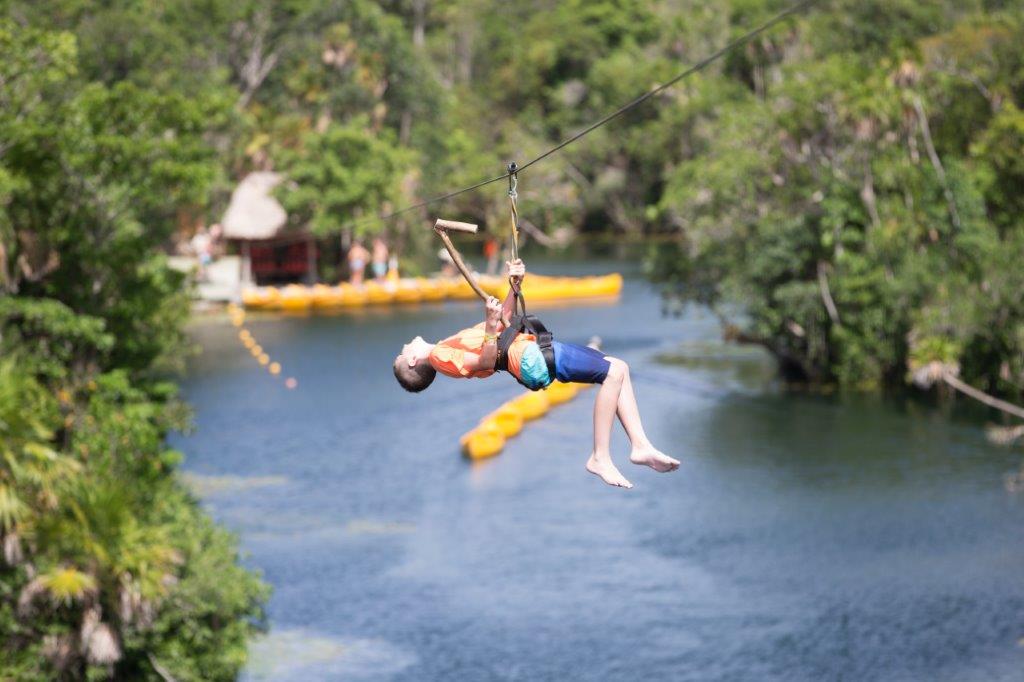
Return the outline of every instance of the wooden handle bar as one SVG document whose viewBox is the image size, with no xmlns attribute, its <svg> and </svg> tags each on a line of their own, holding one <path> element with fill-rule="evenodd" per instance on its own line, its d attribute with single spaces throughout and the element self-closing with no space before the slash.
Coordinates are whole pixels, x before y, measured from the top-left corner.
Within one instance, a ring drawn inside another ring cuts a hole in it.
<svg viewBox="0 0 1024 682">
<path fill-rule="evenodd" d="M 478 226 L 474 224 L 441 219 L 435 221 L 434 230 L 450 230 L 471 233 L 476 233 L 478 230 Z"/>
<path fill-rule="evenodd" d="M 474 224 L 438 219 L 435 224 L 433 229 L 439 236 L 457 268 L 480 299 L 486 302 L 489 296 L 479 285 L 468 269 L 447 233 L 448 230 L 452 230 L 471 233 L 477 233 L 478 226 Z M 510 320 L 503 316 L 503 322 L 506 326 L 510 325 Z"/>
<path fill-rule="evenodd" d="M 447 229 L 475 232 L 478 226 L 465 223 L 459 223 L 452 221 L 439 220 L 435 223 L 434 230 L 438 235 L 452 258 L 453 262 L 474 291 L 482 300 L 486 301 L 488 296 L 481 288 L 473 277 L 456 249 L 447 233 Z M 453 225 L 462 227 L 452 228 Z M 467 230 L 464 228 L 472 228 Z"/>
</svg>

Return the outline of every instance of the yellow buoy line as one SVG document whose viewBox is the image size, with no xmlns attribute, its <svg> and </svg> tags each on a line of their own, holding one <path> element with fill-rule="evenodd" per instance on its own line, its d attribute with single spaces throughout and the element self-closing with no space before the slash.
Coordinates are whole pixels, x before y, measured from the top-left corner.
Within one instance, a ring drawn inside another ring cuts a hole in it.
<svg viewBox="0 0 1024 682">
<path fill-rule="evenodd" d="M 259 287 L 245 290 L 242 295 L 242 303 L 246 309 L 303 312 L 314 310 L 326 311 L 375 305 L 453 300 L 471 300 L 475 298 L 475 292 L 463 278 L 414 278 L 383 282 L 369 281 L 360 286 L 345 283 L 333 286 L 320 284 L 309 286 L 292 284 L 281 287 Z M 623 282 L 621 274 L 614 273 L 606 275 L 587 277 L 552 277 L 531 274 L 524 283 L 523 292 L 530 301 L 550 301 L 617 296 L 621 291 Z M 480 276 L 477 281 L 487 294 L 502 298 L 508 293 L 508 283 L 504 277 Z"/>
<path fill-rule="evenodd" d="M 460 442 L 464 456 L 472 460 L 478 460 L 492 457 L 500 453 L 508 439 L 514 437 L 522 430 L 524 423 L 541 417 L 553 406 L 570 401 L 582 390 L 589 387 L 589 384 L 567 383 L 556 381 L 542 391 L 529 391 L 505 403 L 495 411 L 485 416 L 476 427 L 462 436 Z"/>
<path fill-rule="evenodd" d="M 239 328 L 238 337 L 242 344 L 258 362 L 260 366 L 265 367 L 272 376 L 279 376 L 282 372 L 282 367 L 280 363 L 272 360 L 248 329 L 244 327 L 245 319 L 245 310 L 234 304 L 229 304 L 227 309 L 233 326 Z M 297 380 L 293 377 L 286 377 L 285 386 L 289 389 L 294 389 L 297 385 Z"/>
</svg>

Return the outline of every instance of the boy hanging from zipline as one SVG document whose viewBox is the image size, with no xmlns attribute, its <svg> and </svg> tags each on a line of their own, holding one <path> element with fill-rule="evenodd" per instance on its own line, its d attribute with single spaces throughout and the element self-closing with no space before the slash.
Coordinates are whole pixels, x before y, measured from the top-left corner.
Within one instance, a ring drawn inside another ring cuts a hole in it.
<svg viewBox="0 0 1024 682">
<path fill-rule="evenodd" d="M 514 323 L 519 289 L 525 276 L 525 266 L 520 259 L 507 262 L 511 288 L 503 304 L 493 297 L 487 297 L 485 305 L 485 321 L 436 343 L 430 343 L 418 336 L 403 346 L 394 363 L 394 374 L 400 385 L 410 392 L 421 392 L 433 382 L 438 372 L 453 378 L 486 378 L 501 370 L 507 371 L 526 387 L 535 390 L 546 387 L 555 380 L 600 385 L 595 402 L 594 417 L 594 446 L 585 468 L 609 485 L 627 488 L 633 487 L 613 463 L 610 452 L 610 440 L 614 417 L 618 416 L 631 442 L 630 461 L 664 473 L 678 469 L 679 461 L 662 453 L 651 444 L 643 428 L 627 365 L 624 361 L 604 354 L 593 348 L 542 338 L 547 330 L 517 327 Z"/>
</svg>

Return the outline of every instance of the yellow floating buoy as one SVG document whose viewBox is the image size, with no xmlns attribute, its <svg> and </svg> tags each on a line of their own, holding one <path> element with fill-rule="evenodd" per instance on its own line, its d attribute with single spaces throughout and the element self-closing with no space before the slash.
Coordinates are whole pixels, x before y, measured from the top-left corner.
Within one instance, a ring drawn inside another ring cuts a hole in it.
<svg viewBox="0 0 1024 682">
<path fill-rule="evenodd" d="M 365 305 L 368 301 L 368 295 L 365 289 L 355 287 L 348 283 L 343 283 L 333 287 L 326 287 L 322 285 L 314 286 L 313 307 L 320 309 L 336 309 L 340 308 Z"/>
<path fill-rule="evenodd" d="M 308 312 L 311 308 L 331 310 L 342 307 L 396 302 L 436 301 L 446 299 L 476 299 L 473 289 L 462 278 L 432 278 L 398 279 L 396 271 L 391 270 L 386 282 L 368 281 L 358 288 L 346 283 L 335 286 L 319 284 L 311 286 L 291 284 L 281 288 L 271 287 L 249 288 L 242 293 L 243 308 L 231 303 L 227 309 L 233 326 L 244 325 L 245 309 L 278 310 L 289 312 Z M 524 283 L 524 293 L 527 298 L 539 301 L 614 296 L 621 292 L 623 281 L 621 275 L 614 273 L 609 275 L 588 277 L 550 277 L 533 274 Z M 476 278 L 479 285 L 489 294 L 502 298 L 508 293 L 508 282 L 504 277 L 481 275 Z"/>
<path fill-rule="evenodd" d="M 413 303 L 423 301 L 423 294 L 417 281 L 413 280 L 400 281 L 394 295 L 394 301 L 404 303 Z"/>
<path fill-rule="evenodd" d="M 576 396 L 579 389 L 573 384 L 556 381 L 549 385 L 544 392 L 551 404 L 555 405 L 567 402 Z"/>
<path fill-rule="evenodd" d="M 422 300 L 427 301 L 439 301 L 444 299 L 447 295 L 447 287 L 442 281 L 423 278 L 417 278 L 415 281 L 418 287 Z"/>
<path fill-rule="evenodd" d="M 364 283 L 364 290 L 368 303 L 373 304 L 387 303 L 393 300 L 395 296 L 393 288 L 381 285 L 372 281 Z"/>
<path fill-rule="evenodd" d="M 529 392 L 513 400 L 506 404 L 508 406 L 513 406 L 523 419 L 528 421 L 539 417 L 546 413 L 550 406 L 550 401 L 544 392 L 536 391 L 538 392 Z"/>
<path fill-rule="evenodd" d="M 483 419 L 480 426 L 496 427 L 506 439 L 518 434 L 523 429 L 523 417 L 518 413 L 514 407 L 511 408 L 503 406 Z"/>
<path fill-rule="evenodd" d="M 250 349 L 251 354 L 255 357 L 259 357 L 263 352 L 263 350 L 261 346 L 255 343 Z"/>
<path fill-rule="evenodd" d="M 497 427 L 492 425 L 481 425 L 463 436 L 460 442 L 466 457 L 473 460 L 488 458 L 498 454 L 505 445 L 505 437 Z"/>
<path fill-rule="evenodd" d="M 508 284 L 505 278 L 491 275 L 481 275 L 477 277 L 477 284 L 489 295 L 501 298 L 507 293 Z"/>
<path fill-rule="evenodd" d="M 298 312 L 303 312 L 308 310 L 312 304 L 312 294 L 307 288 L 299 285 L 288 285 L 283 290 L 277 303 L 277 307 L 285 311 Z"/>
<path fill-rule="evenodd" d="M 269 309 L 273 308 L 280 297 L 280 291 L 273 287 L 246 289 L 242 295 L 243 304 L 246 308 L 259 309 Z"/>
<path fill-rule="evenodd" d="M 311 288 L 310 295 L 312 306 L 319 309 L 337 307 L 341 305 L 341 291 L 336 287 L 332 287 L 321 284 L 317 284 Z"/>
<path fill-rule="evenodd" d="M 623 280 L 619 272 L 607 275 L 590 277 L 547 277 L 539 275 L 531 275 L 524 281 L 523 293 L 527 300 L 542 301 L 549 301 L 582 298 L 591 298 L 617 296 L 622 290 Z M 485 289 L 494 288 L 487 292 L 502 299 L 508 293 L 508 283 L 501 281 L 496 283 L 488 279 Z"/>
<path fill-rule="evenodd" d="M 281 371 L 281 365 L 277 362 L 271 362 L 268 369 L 271 374 L 277 376 Z"/>
<path fill-rule="evenodd" d="M 443 281 L 447 297 L 457 300 L 472 300 L 476 299 L 476 293 L 468 283 L 463 278 L 456 279 L 451 279 Z"/>
<path fill-rule="evenodd" d="M 257 360 L 261 366 L 267 366 L 270 361 L 269 356 L 265 353 L 258 356 Z"/>
<path fill-rule="evenodd" d="M 369 293 L 364 289 L 358 288 L 348 283 L 339 285 L 340 297 L 340 305 L 349 307 L 362 306 L 367 304 L 369 300 Z"/>
</svg>

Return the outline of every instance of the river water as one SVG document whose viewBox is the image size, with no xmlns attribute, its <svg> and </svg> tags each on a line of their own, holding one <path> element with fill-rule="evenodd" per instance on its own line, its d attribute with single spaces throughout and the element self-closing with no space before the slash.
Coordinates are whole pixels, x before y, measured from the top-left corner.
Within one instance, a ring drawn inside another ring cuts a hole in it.
<svg viewBox="0 0 1024 682">
<path fill-rule="evenodd" d="M 661 448 L 683 461 L 680 471 L 665 475 L 628 465 L 625 437 L 617 430 L 614 455 L 636 487 L 630 492 L 606 487 L 582 469 L 590 446 L 592 390 L 532 423 L 495 459 L 472 466 L 459 456 L 457 439 L 484 414 L 521 390 L 507 375 L 484 381 L 439 381 L 425 394 L 410 396 L 396 387 L 389 366 L 400 344 L 417 333 L 433 339 L 481 318 L 477 304 L 451 303 L 328 317 L 266 317 L 246 322 L 260 343 L 299 383 L 294 391 L 258 367 L 225 322 L 200 323 L 194 333 L 205 350 L 193 363 L 183 391 L 196 412 L 194 434 L 174 438 L 186 455 L 186 476 L 214 517 L 239 534 L 247 559 L 273 586 L 268 635 L 254 644 L 246 680 L 553 680 L 884 680 L 987 681 L 1024 680 L 1024 500 L 1004 490 L 1001 477 L 1019 464 L 1021 453 L 986 445 L 980 419 L 904 398 L 794 394 L 773 384 L 770 362 L 757 354 L 720 347 L 716 321 L 699 310 L 663 319 L 657 298 L 641 281 L 629 280 L 620 302 L 547 308 L 543 318 L 563 340 L 582 342 L 599 333 L 606 351 L 629 361 L 648 433 Z M 681 352 L 684 361 L 666 365 L 654 359 Z"/>
</svg>

